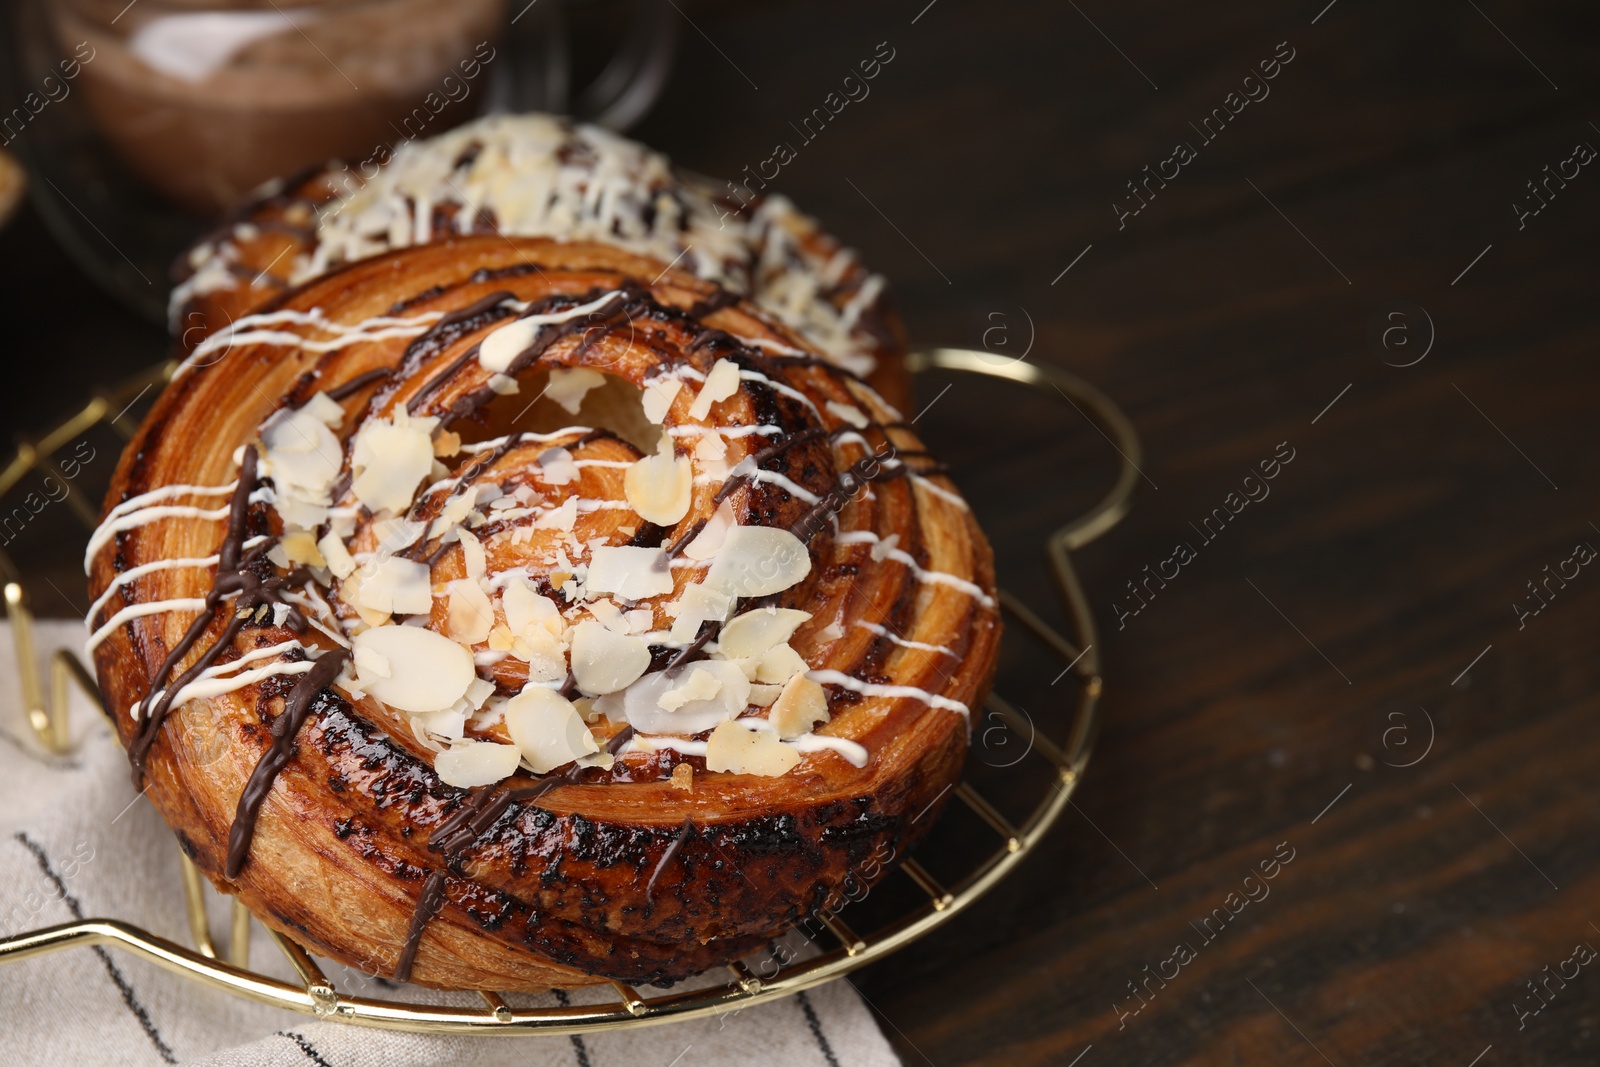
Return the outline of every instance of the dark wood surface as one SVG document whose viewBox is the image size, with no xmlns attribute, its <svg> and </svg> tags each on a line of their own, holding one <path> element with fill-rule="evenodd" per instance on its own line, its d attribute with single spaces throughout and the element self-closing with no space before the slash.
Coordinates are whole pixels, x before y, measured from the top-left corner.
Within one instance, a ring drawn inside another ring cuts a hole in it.
<svg viewBox="0 0 1600 1067">
<path fill-rule="evenodd" d="M 698 171 L 728 179 L 756 164 L 882 40 L 896 58 L 774 181 L 890 277 L 914 339 L 978 347 L 1063 366 L 1101 385 L 1134 417 L 1147 448 L 1140 502 L 1122 526 L 1078 556 L 1102 632 L 1106 725 L 1075 806 L 1014 876 L 949 926 L 854 979 L 908 1064 L 1582 1064 L 1600 1056 L 1600 966 L 1592 963 L 1536 1001 L 1525 983 L 1555 973 L 1583 942 L 1600 947 L 1600 734 L 1592 653 L 1600 611 L 1600 568 L 1583 566 L 1535 617 L 1528 583 L 1600 539 L 1595 242 L 1600 173 L 1587 165 L 1520 229 L 1512 204 L 1581 142 L 1599 147 L 1593 6 L 1489 4 L 1237 3 L 1216 11 L 1178 4 L 910 2 L 686 6 L 682 62 L 663 103 L 636 133 Z M 1048 610 L 1042 538 L 1104 486 L 1116 456 L 1079 414 L 1062 405 L 963 383 L 934 402 L 926 424 L 992 531 L 1005 583 Z M 90 296 L 32 218 L 0 234 L 9 368 L 54 382 L 52 400 L 13 385 L 0 393 L 6 426 L 41 426 L 59 393 L 131 371 L 160 352 L 160 336 Z M 1211 144 L 1191 130 L 1283 42 L 1294 58 Z M 1295 457 L 1209 542 L 1194 529 L 1285 442 Z M 1121 230 L 1113 206 L 1182 139 L 1197 156 Z M 1128 587 L 1183 544 L 1195 555 L 1135 616 Z M 1174 977 L 1132 991 L 1182 946 L 1194 953 Z M 1046 728 L 1065 713 L 1046 688 L 1029 713 Z M 1208 941 L 1200 920 L 1231 905 L 1239 912 Z M 40 606 L 65 613 L 80 587 L 64 585 Z M 1293 851 L 1265 885 L 1245 878 Z"/>
</svg>

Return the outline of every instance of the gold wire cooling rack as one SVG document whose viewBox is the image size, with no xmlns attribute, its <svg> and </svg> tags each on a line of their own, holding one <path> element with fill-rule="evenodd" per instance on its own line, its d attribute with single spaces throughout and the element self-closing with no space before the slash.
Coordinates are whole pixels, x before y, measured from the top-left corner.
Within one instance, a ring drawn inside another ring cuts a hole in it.
<svg viewBox="0 0 1600 1067">
<path fill-rule="evenodd" d="M 1102 685 L 1093 619 L 1070 555 L 1111 529 L 1131 507 L 1141 449 L 1136 433 L 1120 409 L 1094 386 L 1064 371 L 971 350 L 940 348 L 912 353 L 911 366 L 916 373 L 937 370 L 997 378 L 1066 400 L 1100 429 L 1120 455 L 1116 483 L 1094 507 L 1049 535 L 1045 551 L 1074 635 L 1065 638 L 1010 592 L 1000 590 L 1001 609 L 1062 661 L 1078 687 L 1065 741 L 1058 742 L 998 693 L 990 695 L 984 712 L 1027 738 L 1024 756 L 1048 761 L 1049 777 L 1029 815 L 1016 826 L 964 776 L 954 795 L 991 830 L 998 844 L 947 887 L 913 857 L 894 869 L 916 885 L 915 903 L 863 935 L 838 913 L 817 914 L 830 939 L 815 953 L 765 978 L 736 960 L 725 983 L 687 991 L 647 992 L 613 981 L 616 1003 L 513 1008 L 495 991 L 475 991 L 483 1006 L 455 1007 L 341 993 L 316 960 L 292 940 L 269 931 L 300 980 L 284 981 L 249 969 L 251 914 L 234 899 L 228 948 L 220 950 L 208 926 L 204 878 L 179 852 L 192 949 L 116 919 L 88 919 L 0 939 L 0 965 L 81 945 L 115 947 L 199 983 L 272 1006 L 360 1026 L 418 1032 L 490 1034 L 571 1034 L 723 1014 L 796 993 L 880 960 L 954 918 L 1013 870 L 1054 825 L 1082 776 L 1097 732 Z M 68 686 L 78 684 L 104 712 L 93 677 L 77 656 L 63 649 L 54 654 L 48 688 L 36 665 L 29 597 L 9 557 L 0 551 L 5 607 L 12 626 L 26 712 L 41 743 L 57 754 L 68 751 Z M 0 473 L 0 501 L 32 473 L 65 477 L 56 454 L 91 429 L 108 425 L 126 439 L 132 430 L 120 415 L 171 374 L 172 364 L 153 369 L 115 392 L 102 393 L 44 438 L 20 441 L 17 456 Z M 98 517 L 78 492 L 68 495 L 77 518 L 93 529 Z"/>
</svg>

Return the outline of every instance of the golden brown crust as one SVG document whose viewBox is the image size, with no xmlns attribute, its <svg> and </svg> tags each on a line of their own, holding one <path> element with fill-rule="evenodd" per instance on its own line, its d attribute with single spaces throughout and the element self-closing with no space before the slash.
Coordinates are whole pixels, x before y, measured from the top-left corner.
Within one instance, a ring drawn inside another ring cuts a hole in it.
<svg viewBox="0 0 1600 1067">
<path fill-rule="evenodd" d="M 230 880 L 224 868 L 239 801 L 299 675 L 282 674 L 227 693 L 185 700 L 158 727 L 146 769 L 150 797 L 201 870 L 272 926 L 317 952 L 376 974 L 394 974 L 428 872 L 447 871 L 444 907 L 424 929 L 412 980 L 445 988 L 537 989 L 603 980 L 673 981 L 747 953 L 820 905 L 890 847 L 899 855 L 929 826 L 964 757 L 968 724 L 949 702 L 979 707 L 993 670 L 999 630 L 991 553 L 981 533 L 942 475 L 910 476 L 881 476 L 840 499 L 839 529 L 870 532 L 872 540 L 841 540 L 825 522 L 811 543 L 811 574 L 770 600 L 813 613 L 791 642 L 811 668 L 855 680 L 827 686 L 832 718 L 817 733 L 861 743 L 870 755 L 862 768 L 835 751 L 814 751 L 782 777 L 706 771 L 704 757 L 638 752 L 515 805 L 468 846 L 446 857 L 429 838 L 469 797 L 434 773 L 431 748 L 395 710 L 339 686 L 315 693 L 292 755 L 268 792 L 242 871 Z M 882 456 L 891 442 L 903 466 L 933 470 L 913 433 L 839 369 L 762 350 L 750 338 L 802 350 L 805 344 L 747 303 L 692 314 L 715 287 L 656 262 L 598 245 L 468 236 L 360 261 L 283 295 L 274 312 L 318 312 L 335 323 L 460 311 L 504 291 L 527 303 L 626 292 L 628 314 L 552 343 L 521 381 L 555 367 L 589 367 L 637 385 L 672 367 L 705 374 L 724 357 L 796 395 L 752 379 L 718 408 L 720 424 L 779 424 L 787 436 L 843 427 L 827 402 L 864 408 L 879 425 L 863 430 Z M 478 362 L 459 358 L 505 319 L 484 315 L 421 336 L 377 338 L 324 352 L 242 337 L 179 374 L 121 459 L 106 509 L 162 486 L 224 486 L 238 475 L 234 455 L 275 411 L 383 367 L 400 372 L 345 399 L 344 452 L 359 427 L 411 405 L 469 437 L 496 434 L 506 416 Z M 113 626 L 94 654 L 101 685 L 126 743 L 143 727 L 131 715 L 197 612 L 170 609 Z M 118 532 L 91 558 L 91 594 L 98 596 L 135 565 L 217 553 L 222 522 L 177 514 Z M 861 448 L 814 439 L 799 442 L 761 467 L 823 499 Z M 206 567 L 175 567 L 139 576 L 111 594 L 92 625 L 131 605 L 206 596 L 214 580 Z M 745 485 L 733 494 L 742 524 L 786 527 L 802 523 L 812 506 L 777 480 Z M 267 614 L 243 629 L 220 661 L 297 638 Z M 600 463 L 573 484 L 586 498 L 619 499 L 618 471 Z M 641 453 L 618 434 L 571 445 L 610 464 Z M 511 448 L 478 472 L 511 485 L 532 457 Z M 497 540 L 481 525 L 493 573 L 538 545 Z M 617 511 L 599 510 L 578 534 L 625 543 Z M 678 525 L 655 535 L 665 545 L 713 510 L 709 486 Z M 465 573 L 460 547 L 436 553 L 433 587 Z M 251 512 L 249 533 L 276 533 L 282 524 L 259 503 Z M 178 668 L 193 662 L 227 624 L 226 607 Z M 178 495 L 161 503 L 216 510 L 228 500 Z M 729 437 L 729 464 L 756 450 L 755 436 Z M 311 654 L 334 643 L 313 630 L 301 638 Z M 692 789 L 678 788 L 671 772 L 691 765 Z M 361 517 L 350 545 L 359 546 L 371 522 Z M 674 571 L 677 594 L 696 570 Z M 493 677 L 513 693 L 521 677 Z"/>
</svg>

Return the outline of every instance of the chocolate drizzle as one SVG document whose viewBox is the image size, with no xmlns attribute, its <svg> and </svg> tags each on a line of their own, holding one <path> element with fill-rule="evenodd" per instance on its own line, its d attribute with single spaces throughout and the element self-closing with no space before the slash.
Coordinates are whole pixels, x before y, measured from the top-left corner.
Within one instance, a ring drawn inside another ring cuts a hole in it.
<svg viewBox="0 0 1600 1067">
<path fill-rule="evenodd" d="M 303 569 L 263 580 L 249 569 L 271 544 L 270 538 L 245 555 L 243 551 L 251 496 L 258 484 L 256 449 L 247 445 L 230 505 L 227 530 L 219 550 L 216 572 L 203 609 L 160 666 L 149 685 L 143 717 L 134 730 L 128 748 L 135 788 L 142 788 L 147 759 L 177 695 L 216 661 L 261 606 L 285 603 L 289 610 L 286 621 L 295 632 L 303 632 L 308 624 L 297 607 L 282 600 L 281 592 L 286 586 L 303 583 L 309 576 Z M 235 593 L 234 612 L 219 638 L 187 669 L 174 680 L 170 674 L 215 622 L 225 596 Z"/>
<path fill-rule="evenodd" d="M 459 863 L 462 854 L 498 821 L 513 804 L 534 800 L 560 785 L 577 783 L 585 768 L 574 761 L 565 772 L 544 776 L 525 786 L 497 790 L 487 787 L 470 792 L 459 808 L 437 826 L 430 836 L 428 847 L 443 853 L 446 867 Z M 446 871 L 439 869 L 429 873 L 407 931 L 407 937 L 393 975 L 396 981 L 407 981 L 426 926 L 443 902 Z M 606 743 L 605 752 L 613 756 L 635 735 L 632 725 L 625 725 Z"/>
<path fill-rule="evenodd" d="M 408 927 L 405 943 L 397 960 L 393 977 L 395 981 L 403 983 L 409 981 L 411 971 L 421 940 L 425 926 L 438 911 L 445 899 L 445 871 L 435 870 L 428 874 L 419 898 L 418 906 Z"/>
<path fill-rule="evenodd" d="M 513 378 L 538 359 L 555 343 L 569 334 L 594 328 L 607 329 L 615 325 L 618 312 L 625 314 L 637 294 L 626 287 L 612 294 L 617 298 L 617 306 L 598 309 L 588 317 L 540 326 L 529 346 L 514 357 L 503 373 Z M 412 345 L 416 351 L 424 340 L 432 338 L 435 331 L 453 341 L 463 331 L 459 328 L 470 322 L 477 327 L 476 318 L 514 298 L 510 293 L 502 291 L 491 295 L 468 308 L 444 318 Z M 416 414 L 427 398 L 446 384 L 478 355 L 478 346 L 474 344 L 431 378 L 406 401 L 407 414 Z M 568 294 L 555 294 L 530 304 L 517 318 L 545 313 L 562 304 L 585 300 Z M 481 403 L 478 394 L 481 390 L 457 401 L 451 412 L 459 416 L 469 414 Z M 597 294 L 591 293 L 587 299 L 595 299 Z"/>
<path fill-rule="evenodd" d="M 678 834 L 664 851 L 654 868 L 646 886 L 646 904 L 652 905 L 657 882 L 671 861 L 677 854 L 685 840 L 696 831 L 691 817 L 686 817 Z"/>
<path fill-rule="evenodd" d="M 274 721 L 271 728 L 272 743 L 256 765 L 241 794 L 230 833 L 225 872 L 227 878 L 236 879 L 246 862 L 261 808 L 278 775 L 293 756 L 296 736 L 307 718 L 314 698 L 333 683 L 350 654 L 346 649 L 339 648 L 325 652 L 297 682 L 286 698 L 283 710 Z"/>
<path fill-rule="evenodd" d="M 337 386 L 325 391 L 329 398 L 336 401 L 341 401 L 356 393 L 367 386 L 384 380 L 393 374 L 393 370 L 389 368 L 376 368 L 355 377 Z"/>
</svg>

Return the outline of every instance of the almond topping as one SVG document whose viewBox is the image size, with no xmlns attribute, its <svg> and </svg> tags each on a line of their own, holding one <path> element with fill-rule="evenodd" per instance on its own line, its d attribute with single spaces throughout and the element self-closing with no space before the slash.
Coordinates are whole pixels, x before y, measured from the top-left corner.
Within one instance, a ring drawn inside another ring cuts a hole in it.
<svg viewBox="0 0 1600 1067">
<path fill-rule="evenodd" d="M 768 730 L 752 729 L 734 720 L 727 720 L 718 725 L 708 739 L 706 761 L 708 770 L 773 777 L 784 775 L 800 761 L 801 755 L 797 750 L 783 744 L 775 733 Z"/>
<path fill-rule="evenodd" d="M 613 593 L 630 600 L 671 593 L 675 587 L 669 568 L 658 565 L 665 555 L 663 549 L 632 546 L 600 546 L 591 555 L 586 586 L 590 594 Z"/>
<path fill-rule="evenodd" d="M 596 621 L 585 619 L 574 628 L 571 652 L 571 669 L 577 684 L 585 693 L 599 695 L 613 693 L 625 688 L 640 677 L 649 666 L 651 657 L 647 644 L 637 636 L 615 633 Z"/>
<path fill-rule="evenodd" d="M 780 644 L 768 650 L 760 656 L 757 667 L 755 681 L 766 684 L 785 684 L 797 674 L 805 671 L 809 668 L 803 658 L 787 644 Z"/>
<path fill-rule="evenodd" d="M 376 419 L 365 424 L 357 434 L 351 454 L 352 469 L 356 472 L 351 488 L 357 498 L 375 512 L 387 510 L 396 514 L 404 514 L 409 508 L 419 482 L 430 474 L 434 460 L 431 432 L 438 422 L 433 418 L 409 418 L 403 409 L 396 411 L 393 420 Z"/>
<path fill-rule="evenodd" d="M 505 721 L 512 740 L 534 771 L 542 774 L 587 755 L 599 752 L 599 746 L 574 705 L 553 690 L 535 685 L 528 685 L 505 705 Z"/>
<path fill-rule="evenodd" d="M 435 436 L 433 440 L 433 452 L 436 457 L 445 458 L 459 454 L 462 442 L 460 435 L 453 431 L 445 430 Z"/>
<path fill-rule="evenodd" d="M 520 762 L 522 752 L 516 746 L 484 741 L 468 740 L 436 754 L 434 762 L 435 770 L 443 783 L 460 788 L 471 788 L 489 785 L 503 780 L 515 772 Z"/>
<path fill-rule="evenodd" d="M 806 544 L 786 529 L 760 526 L 736 526 L 730 529 L 707 574 L 704 583 L 736 597 L 758 597 L 784 591 L 804 579 L 812 567 Z"/>
<path fill-rule="evenodd" d="M 557 403 L 570 414 L 577 414 L 587 393 L 604 384 L 606 375 L 590 368 L 557 368 L 550 371 L 548 387 L 545 394 L 548 398 Z"/>
<path fill-rule="evenodd" d="M 712 405 L 734 395 L 738 390 L 740 382 L 740 374 L 737 365 L 726 359 L 719 359 L 708 375 L 689 411 L 690 417 L 697 420 L 703 420 L 709 415 Z"/>
<path fill-rule="evenodd" d="M 681 520 L 687 513 L 691 502 L 694 476 L 693 465 L 687 457 L 678 457 L 667 451 L 644 457 L 632 464 L 625 472 L 624 487 L 628 503 L 643 519 L 664 526 L 670 526 Z"/>
<path fill-rule="evenodd" d="M 791 740 L 811 732 L 814 724 L 827 721 L 829 717 L 827 696 L 822 686 L 802 673 L 794 675 L 783 688 L 782 693 L 772 707 L 768 719 L 783 740 Z"/>
<path fill-rule="evenodd" d="M 662 424 L 673 401 L 682 387 L 682 381 L 674 376 L 655 380 L 647 385 L 641 398 L 643 411 L 648 421 L 656 425 Z"/>
<path fill-rule="evenodd" d="M 493 607 L 487 595 L 476 581 L 471 579 L 458 579 L 447 583 L 448 606 L 447 619 L 449 636 L 454 640 L 463 644 L 474 645 L 484 641 L 488 638 L 495 621 Z"/>
<path fill-rule="evenodd" d="M 733 659 L 757 657 L 778 645 L 788 641 L 798 627 L 811 618 L 811 613 L 798 610 L 766 607 L 744 612 L 728 622 L 719 635 L 718 644 L 721 654 Z"/>
<path fill-rule="evenodd" d="M 366 691 L 384 703 L 404 712 L 421 713 L 448 710 L 465 695 L 476 676 L 472 654 L 466 648 L 435 632 L 416 626 L 383 625 L 368 629 L 352 638 L 357 656 L 366 650 L 384 658 L 390 673 L 387 677 L 362 678 Z"/>
</svg>

